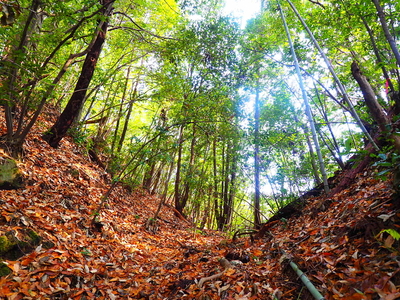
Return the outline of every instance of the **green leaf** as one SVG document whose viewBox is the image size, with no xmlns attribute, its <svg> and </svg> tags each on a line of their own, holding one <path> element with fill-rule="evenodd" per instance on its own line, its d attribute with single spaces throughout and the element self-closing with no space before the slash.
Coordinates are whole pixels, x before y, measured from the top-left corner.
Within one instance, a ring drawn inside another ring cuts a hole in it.
<svg viewBox="0 0 400 300">
<path fill-rule="evenodd" d="M 396 241 L 400 240 L 400 233 L 393 229 L 382 229 L 380 233 L 386 232 L 387 233 L 393 237 Z"/>
</svg>

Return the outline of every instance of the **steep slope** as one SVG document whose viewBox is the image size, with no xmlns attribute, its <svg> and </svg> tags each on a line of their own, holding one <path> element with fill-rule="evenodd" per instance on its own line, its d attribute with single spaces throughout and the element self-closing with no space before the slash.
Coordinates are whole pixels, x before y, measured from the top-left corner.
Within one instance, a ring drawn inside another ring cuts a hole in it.
<svg viewBox="0 0 400 300">
<path fill-rule="evenodd" d="M 253 243 L 246 235 L 233 242 L 220 233 L 212 231 L 201 232 L 192 228 L 189 223 L 177 218 L 171 208 L 163 206 L 157 228 L 150 232 L 145 229 L 146 221 L 153 216 L 160 201 L 158 197 L 139 191 L 131 193 L 119 186 L 112 194 L 100 214 L 98 226 L 91 226 L 92 213 L 110 184 L 109 175 L 90 161 L 85 152 L 67 138 L 58 149 L 51 148 L 39 137 L 46 128 L 46 121 L 42 120 L 42 127 L 37 127 L 25 145 L 25 156 L 20 165 L 26 185 L 21 189 L 0 191 L 1 210 L 0 225 L 0 249 L 11 248 L 1 254 L 11 273 L 0 278 L 0 299 L 224 299 L 306 299 L 313 299 L 289 265 L 290 260 L 296 263 L 327 299 L 395 299 L 400 297 L 400 267 L 399 242 L 386 232 L 379 234 L 382 229 L 399 230 L 400 213 L 391 202 L 393 192 L 389 183 L 374 178 L 374 170 L 370 169 L 359 176 L 354 184 L 331 198 L 319 197 L 309 199 L 301 214 L 289 219 L 282 219 L 271 223 L 265 236 Z M 228 258 L 232 263 L 227 264 L 223 257 Z"/>
</svg>

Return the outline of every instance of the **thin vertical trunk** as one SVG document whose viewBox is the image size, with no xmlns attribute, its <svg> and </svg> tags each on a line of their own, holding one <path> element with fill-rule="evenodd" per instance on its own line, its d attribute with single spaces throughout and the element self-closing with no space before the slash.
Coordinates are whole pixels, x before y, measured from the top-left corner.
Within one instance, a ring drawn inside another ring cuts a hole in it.
<svg viewBox="0 0 400 300">
<path fill-rule="evenodd" d="M 120 128 L 121 121 L 123 113 L 123 104 L 124 100 L 122 97 L 119 106 L 117 115 L 116 119 L 116 123 L 114 129 L 113 128 L 114 132 L 111 147 L 111 152 L 114 158 L 116 156 L 115 149 L 117 144 L 118 132 Z M 111 87 L 112 87 L 115 79 L 115 76 L 112 81 Z"/>
<path fill-rule="evenodd" d="M 275 208 L 270 205 L 268 200 L 267 202 L 271 209 L 274 213 L 281 208 L 281 206 L 276 195 L 275 190 L 275 183 L 274 185 L 270 177 L 266 171 L 265 175 L 268 182 L 270 186 L 272 194 L 272 196 L 276 206 Z"/>
<path fill-rule="evenodd" d="M 160 201 L 156 212 L 153 218 L 153 219 L 157 219 L 159 213 L 161 209 L 163 204 L 166 202 L 167 198 L 168 188 L 169 184 L 174 168 L 174 158 L 175 154 L 174 152 L 169 169 L 167 175 L 164 182 L 164 189 L 161 195 L 161 201 Z"/>
<path fill-rule="evenodd" d="M 378 67 L 379 66 L 381 66 L 382 72 L 386 81 L 388 84 L 391 91 L 394 91 L 393 83 L 392 82 L 385 67 L 380 54 L 378 48 L 376 44 L 372 30 L 369 26 L 367 22 L 363 16 L 361 14 L 361 19 L 364 25 L 365 26 L 369 36 L 373 50 L 376 57 Z"/>
<path fill-rule="evenodd" d="M 213 195 L 214 203 L 215 219 L 217 224 L 217 228 L 221 230 L 222 230 L 221 225 L 221 217 L 222 213 L 221 208 L 219 202 L 218 183 L 217 162 L 217 155 L 216 151 L 217 145 L 217 140 L 216 142 L 217 137 L 214 137 L 212 146 L 214 147 L 212 148 L 213 154 L 213 178 L 214 176 L 213 185 Z"/>
<path fill-rule="evenodd" d="M 97 133 L 95 137 L 93 139 L 92 151 L 97 152 L 97 150 L 100 150 L 104 148 L 105 143 L 107 136 L 109 132 L 109 128 L 107 128 L 107 124 L 110 118 L 111 114 L 111 110 L 106 108 L 114 103 L 113 102 L 113 98 L 111 97 L 112 91 L 112 89 L 109 89 L 105 100 L 102 104 L 103 104 L 102 111 L 98 114 L 100 115 L 100 119 L 97 128 Z M 111 103 L 108 102 L 110 101 Z M 75 120 L 74 123 L 76 122 Z"/>
<path fill-rule="evenodd" d="M 132 113 L 134 101 L 135 97 L 136 97 L 137 91 L 136 86 L 135 89 L 133 93 L 133 95 L 128 105 L 128 110 L 125 119 L 123 128 L 118 144 L 117 152 L 119 153 L 121 152 L 128 128 L 130 117 Z"/>
<path fill-rule="evenodd" d="M 201 221 L 199 227 L 201 230 L 204 229 L 204 228 L 207 223 L 208 218 L 210 218 L 211 212 L 211 202 L 212 196 L 211 198 L 210 193 L 208 193 L 208 195 L 206 204 L 205 209 L 201 212 L 203 213 Z"/>
<path fill-rule="evenodd" d="M 3 88 L 7 94 L 6 99 L 9 101 L 5 101 L 5 117 L 7 132 L 7 139 L 12 143 L 13 132 L 14 128 L 13 108 L 17 102 L 16 82 L 19 72 L 21 68 L 21 63 L 23 62 L 30 36 L 33 32 L 32 30 L 38 11 L 40 7 L 41 1 L 37 0 L 33 0 L 30 8 L 30 12 L 25 23 L 24 29 L 21 36 L 18 46 L 12 50 L 10 69 L 7 71 L 9 75 L 4 84 Z M 22 142 L 21 145 L 17 145 L 22 147 Z"/>
<path fill-rule="evenodd" d="M 329 149 L 332 155 L 337 162 L 341 169 L 344 169 L 345 166 L 342 159 L 340 148 L 338 144 L 334 133 L 331 125 L 328 118 L 328 115 L 320 97 L 317 87 L 314 85 L 315 89 L 318 100 L 320 104 L 320 112 L 323 117 L 323 118 L 330 133 L 332 139 L 332 143 L 334 148 L 334 150 L 330 148 L 330 147 L 324 140 L 325 144 Z M 321 138 L 323 138 L 321 131 L 320 133 L 319 131 Z"/>
<path fill-rule="evenodd" d="M 313 34 L 295 7 L 290 0 L 286 0 L 308 33 L 314 45 L 318 50 L 329 70 L 334 79 L 338 86 L 342 94 L 345 101 L 349 107 L 349 111 L 369 141 L 378 152 L 379 148 L 365 127 L 361 120 L 348 96 L 346 90 L 338 77 L 326 55 L 319 45 Z M 282 10 L 280 10 L 283 17 L 284 18 Z"/>
<path fill-rule="evenodd" d="M 207 220 L 210 216 L 212 212 L 211 207 L 212 191 L 210 194 L 210 188 L 213 186 L 208 185 L 208 174 L 207 173 L 209 165 L 204 163 L 202 165 L 202 169 L 200 173 L 200 177 L 201 179 L 199 184 L 196 188 L 197 192 L 193 199 L 206 199 L 207 203 L 205 205 L 204 201 L 198 201 L 199 205 L 198 214 L 198 218 L 201 219 L 199 226 L 200 229 L 203 229 L 205 225 Z M 209 161 L 209 156 L 210 146 L 211 145 L 207 144 L 206 149 L 201 153 L 204 153 L 203 157 L 204 161 Z M 207 185 L 209 186 L 207 190 Z"/>
<path fill-rule="evenodd" d="M 336 156 L 336 152 L 335 154 L 336 149 L 332 149 L 331 145 L 329 144 L 321 131 L 318 131 L 320 137 L 325 146 L 327 147 L 331 154 L 338 164 L 343 171 L 345 168 L 345 166 L 340 156 Z"/>
<path fill-rule="evenodd" d="M 400 67 L 400 53 L 397 47 L 396 42 L 390 32 L 386 21 L 385 14 L 379 0 L 372 0 L 376 8 L 381 25 L 385 36 L 391 48 L 396 60 L 398 66 Z"/>
<path fill-rule="evenodd" d="M 228 181 L 227 201 L 226 206 L 225 212 L 228 220 L 227 225 L 231 224 L 233 208 L 234 206 L 234 201 L 236 193 L 236 183 L 237 161 L 237 154 L 234 146 L 232 144 L 231 151 L 231 157 L 232 155 L 229 171 L 229 175 L 230 177 Z"/>
<path fill-rule="evenodd" d="M 188 170 L 186 174 L 184 182 L 182 195 L 181 199 L 181 203 L 182 209 L 185 207 L 189 199 L 190 190 L 192 185 L 194 173 L 193 175 L 195 156 L 196 135 L 195 124 L 193 124 L 193 136 L 191 141 L 190 152 L 190 156 L 189 161 Z"/>
<path fill-rule="evenodd" d="M 302 78 L 297 58 L 291 38 L 289 30 L 287 26 L 286 20 L 279 2 L 278 3 L 280 13 L 285 29 L 293 58 L 295 65 L 297 75 L 299 80 L 300 88 L 302 92 L 302 95 L 306 110 L 306 114 L 310 125 L 313 139 L 316 150 L 318 157 L 320 168 L 321 173 L 323 180 L 325 193 L 328 194 L 330 190 L 328 185 L 327 176 L 319 144 L 318 138 L 316 132 L 314 121 L 312 115 L 311 110 L 305 89 Z"/>
<path fill-rule="evenodd" d="M 176 170 L 175 185 L 174 189 L 175 193 L 174 192 L 175 204 L 175 208 L 181 213 L 183 212 L 183 208 L 181 205 L 181 193 L 180 189 L 181 177 L 182 155 L 183 149 L 183 144 L 184 142 L 183 137 L 184 125 L 181 125 L 179 129 L 178 146 L 178 150 L 177 165 Z"/>
<path fill-rule="evenodd" d="M 230 149 L 228 144 L 227 147 L 226 153 L 222 158 L 224 161 L 224 166 L 225 166 L 223 174 L 224 174 L 224 179 L 222 183 L 223 187 L 222 192 L 222 214 L 220 222 L 220 226 L 222 230 L 226 230 L 230 222 L 230 220 L 232 208 L 229 202 L 229 185 L 230 181 L 229 177 L 230 173 L 230 164 L 231 166 L 230 157 Z"/>
<path fill-rule="evenodd" d="M 255 103 L 255 111 L 254 118 L 255 122 L 254 129 L 254 178 L 255 184 L 254 189 L 255 187 L 254 194 L 254 224 L 255 228 L 259 228 L 261 226 L 260 205 L 260 168 L 259 145 L 260 143 L 259 138 L 260 116 L 260 98 L 259 88 L 258 84 L 256 88 Z"/>
<path fill-rule="evenodd" d="M 133 90 L 133 93 L 131 92 L 129 104 L 127 113 L 125 119 L 124 125 L 123 128 L 118 144 L 117 153 L 121 152 L 124 140 L 125 140 L 126 135 L 130 118 L 133 109 L 133 105 L 135 101 L 137 94 L 137 89 L 139 82 L 139 76 L 136 81 L 134 86 L 132 86 Z M 130 68 L 129 66 L 127 76 L 126 85 L 128 85 L 129 76 L 130 72 Z M 123 96 L 123 100 L 125 100 L 126 91 L 126 87 L 125 87 Z"/>
<path fill-rule="evenodd" d="M 150 193 L 152 194 L 156 194 L 159 189 L 159 186 L 161 179 L 162 172 L 165 166 L 165 164 L 160 164 L 160 165 L 155 173 L 153 181 L 151 187 Z"/>
<path fill-rule="evenodd" d="M 316 186 L 317 185 L 319 185 L 322 181 L 319 175 L 318 168 L 315 159 L 315 153 L 313 148 L 312 143 L 308 134 L 309 132 L 307 126 L 304 126 L 305 130 L 306 140 L 309 150 L 310 156 L 310 161 L 313 171 L 314 178 Z"/>
<path fill-rule="evenodd" d="M 150 162 L 150 167 L 149 165 L 148 170 L 149 171 L 145 172 L 142 185 L 144 189 L 148 190 L 150 193 L 150 190 L 153 178 L 155 171 L 156 163 L 154 162 Z"/>
</svg>

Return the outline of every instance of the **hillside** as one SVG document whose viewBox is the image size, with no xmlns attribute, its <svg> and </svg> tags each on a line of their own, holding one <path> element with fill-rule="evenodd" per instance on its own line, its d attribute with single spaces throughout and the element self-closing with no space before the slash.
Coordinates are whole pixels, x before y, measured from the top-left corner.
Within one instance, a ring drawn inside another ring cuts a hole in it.
<svg viewBox="0 0 400 300">
<path fill-rule="evenodd" d="M 359 175 L 355 184 L 331 198 L 318 197 L 308 199 L 301 215 L 271 223 L 265 236 L 253 242 L 246 234 L 234 241 L 219 232 L 195 230 L 190 223 L 176 217 L 170 206 L 162 206 L 157 228 L 150 232 L 145 227 L 146 221 L 154 215 L 160 200 L 157 196 L 138 191 L 129 192 L 121 187 L 115 189 L 100 214 L 97 226 L 91 226 L 92 213 L 110 184 L 110 176 L 89 160 L 88 155 L 68 138 L 63 141 L 58 149 L 53 149 L 39 137 L 46 128 L 46 122 L 41 120 L 42 127 L 35 128 L 25 145 L 25 155 L 20 164 L 25 184 L 21 189 L 0 191 L 1 214 L 0 219 L 0 249 L 3 260 L 2 273 L 9 268 L 11 273 L 0 278 L 0 299 L 263 299 L 314 299 L 288 264 L 291 258 L 327 299 L 400 299 L 400 267 L 399 242 L 386 232 L 378 235 L 381 229 L 394 229 L 400 232 L 400 215 L 391 202 L 393 192 L 389 183 L 375 179 L 373 167 Z M 232 261 L 230 265 L 219 261 L 223 256 Z M 7 241 L 17 243 L 13 248 L 7 249 Z M 206 278 L 214 274 L 220 274 L 215 278 Z M 200 288 L 198 281 L 203 278 Z"/>
</svg>

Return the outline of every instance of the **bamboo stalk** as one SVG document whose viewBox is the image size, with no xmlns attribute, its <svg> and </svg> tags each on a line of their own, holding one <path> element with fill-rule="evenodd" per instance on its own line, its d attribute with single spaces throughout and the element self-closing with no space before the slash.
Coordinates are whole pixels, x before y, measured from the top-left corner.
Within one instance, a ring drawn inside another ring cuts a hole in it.
<svg viewBox="0 0 400 300">
<path fill-rule="evenodd" d="M 320 300 L 325 300 L 325 299 L 322 295 L 316 288 L 313 284 L 308 278 L 299 268 L 294 262 L 290 261 L 290 265 L 292 268 L 297 274 L 301 280 L 313 296 L 315 299 Z"/>
</svg>

